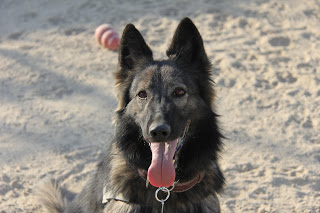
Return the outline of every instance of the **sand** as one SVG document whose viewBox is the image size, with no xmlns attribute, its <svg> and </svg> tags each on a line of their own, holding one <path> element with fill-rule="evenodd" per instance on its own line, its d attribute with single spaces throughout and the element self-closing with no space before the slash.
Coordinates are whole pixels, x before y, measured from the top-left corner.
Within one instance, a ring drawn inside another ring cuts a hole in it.
<svg viewBox="0 0 320 213">
<path fill-rule="evenodd" d="M 117 52 L 102 48 L 94 39 L 94 28 L 103 23 L 110 23 L 120 35 L 126 23 L 132 22 L 139 29 L 153 50 L 155 58 L 162 59 L 178 23 L 183 17 L 188 16 L 194 21 L 203 37 L 207 53 L 214 66 L 213 71 L 217 94 L 217 110 L 226 140 L 220 163 L 227 180 L 226 190 L 220 197 L 222 212 L 320 212 L 320 24 L 320 4 L 318 0 L 261 0 L 169 1 L 158 1 L 140 0 L 132 5 L 126 1 L 110 0 L 29 1 L 0 0 L 0 212 L 42 212 L 33 198 L 34 186 L 49 174 L 62 181 L 63 186 L 75 192 L 79 192 L 94 170 L 97 162 L 106 150 L 106 143 L 110 142 L 113 134 L 112 116 L 116 106 L 113 75 L 117 65 Z"/>
</svg>

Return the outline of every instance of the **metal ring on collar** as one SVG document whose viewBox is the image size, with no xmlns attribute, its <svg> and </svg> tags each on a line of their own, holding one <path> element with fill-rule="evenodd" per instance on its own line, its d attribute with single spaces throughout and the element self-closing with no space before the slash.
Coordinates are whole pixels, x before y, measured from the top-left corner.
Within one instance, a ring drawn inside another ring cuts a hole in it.
<svg viewBox="0 0 320 213">
<path fill-rule="evenodd" d="M 170 190 L 168 188 L 164 187 L 160 187 L 156 190 L 155 197 L 157 200 L 158 201 L 162 203 L 163 202 L 167 201 L 169 199 L 170 195 Z M 160 199 L 158 198 L 158 194 L 160 190 L 167 193 L 167 195 L 165 199 Z"/>
</svg>

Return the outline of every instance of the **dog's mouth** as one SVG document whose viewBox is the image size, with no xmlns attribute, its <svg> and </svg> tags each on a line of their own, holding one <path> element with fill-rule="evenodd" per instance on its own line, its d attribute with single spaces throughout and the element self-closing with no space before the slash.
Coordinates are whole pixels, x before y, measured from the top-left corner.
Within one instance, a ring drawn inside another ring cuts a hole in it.
<svg viewBox="0 0 320 213">
<path fill-rule="evenodd" d="M 149 143 L 150 148 L 152 153 L 152 159 L 151 164 L 148 170 L 148 179 L 153 186 L 158 187 L 162 187 L 160 186 L 167 187 L 173 185 L 176 176 L 175 169 L 176 166 L 175 163 L 178 159 L 180 151 L 183 146 L 184 139 L 189 126 L 190 122 L 188 122 L 185 128 L 180 137 L 174 140 L 167 142 L 153 142 Z"/>
</svg>

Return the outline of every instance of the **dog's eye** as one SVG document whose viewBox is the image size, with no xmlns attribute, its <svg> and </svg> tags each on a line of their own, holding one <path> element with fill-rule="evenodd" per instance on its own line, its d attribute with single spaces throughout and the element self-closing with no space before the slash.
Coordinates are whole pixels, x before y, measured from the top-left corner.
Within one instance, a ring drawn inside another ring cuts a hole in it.
<svg viewBox="0 0 320 213">
<path fill-rule="evenodd" d="M 141 91 L 138 93 L 138 97 L 141 99 L 146 99 L 147 98 L 147 94 L 146 91 Z"/>
<path fill-rule="evenodd" d="M 175 89 L 174 95 L 178 97 L 182 97 L 185 93 L 186 92 L 182 89 L 180 88 L 176 88 L 178 89 Z"/>
</svg>

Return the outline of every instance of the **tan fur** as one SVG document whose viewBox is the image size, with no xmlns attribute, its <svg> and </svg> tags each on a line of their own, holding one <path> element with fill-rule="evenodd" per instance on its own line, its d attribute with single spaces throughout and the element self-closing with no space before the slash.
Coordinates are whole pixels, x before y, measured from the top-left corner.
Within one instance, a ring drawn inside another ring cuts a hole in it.
<svg viewBox="0 0 320 213">
<path fill-rule="evenodd" d="M 125 180 L 124 176 L 127 177 L 137 176 L 137 173 L 128 167 L 128 165 L 125 160 L 122 156 L 121 153 L 114 143 L 111 148 L 112 150 L 111 159 L 111 163 L 110 161 L 111 168 L 109 177 L 108 182 L 111 187 L 112 185 L 112 191 L 116 192 L 118 191 L 122 191 L 122 194 L 126 194 Z"/>
<path fill-rule="evenodd" d="M 63 199 L 60 186 L 59 185 L 54 179 L 50 178 L 48 178 L 38 184 L 35 191 L 36 191 L 35 195 L 38 202 L 42 204 L 42 207 L 45 213 L 62 213 L 65 208 L 67 202 L 66 199 Z"/>
</svg>

